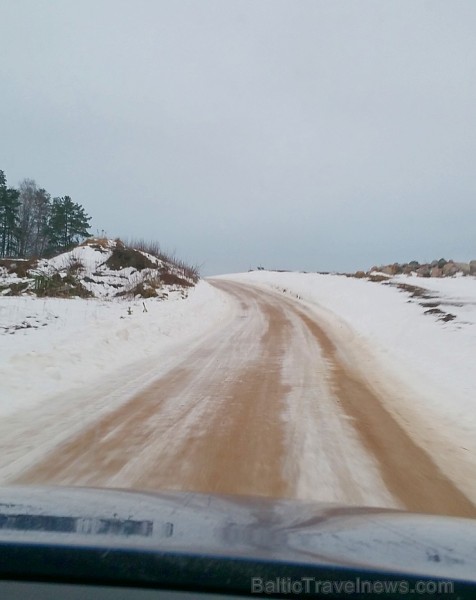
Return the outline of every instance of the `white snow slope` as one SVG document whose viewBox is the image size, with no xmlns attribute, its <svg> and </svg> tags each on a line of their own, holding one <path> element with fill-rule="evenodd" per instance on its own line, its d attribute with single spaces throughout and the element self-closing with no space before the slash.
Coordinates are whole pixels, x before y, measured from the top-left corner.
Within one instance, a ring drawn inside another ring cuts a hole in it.
<svg viewBox="0 0 476 600">
<path fill-rule="evenodd" d="M 90 389 L 102 384 L 114 388 L 126 383 L 127 379 L 136 383 L 130 388 L 130 394 L 182 358 L 184 343 L 190 343 L 206 333 L 228 315 L 229 305 L 226 297 L 205 282 L 200 282 L 188 291 L 188 298 L 182 298 L 181 293 L 169 294 L 169 300 L 147 299 L 134 300 L 64 299 L 27 297 L 0 297 L 0 415 L 24 410 L 39 404 L 50 397 L 75 391 L 78 397 L 86 397 Z"/>
</svg>

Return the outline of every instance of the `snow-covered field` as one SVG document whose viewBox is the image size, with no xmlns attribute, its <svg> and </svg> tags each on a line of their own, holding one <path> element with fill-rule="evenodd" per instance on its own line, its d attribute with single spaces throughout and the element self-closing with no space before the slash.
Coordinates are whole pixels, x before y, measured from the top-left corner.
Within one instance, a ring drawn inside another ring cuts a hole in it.
<svg viewBox="0 0 476 600">
<path fill-rule="evenodd" d="M 91 397 L 91 390 L 100 386 L 104 396 L 113 390 L 117 401 L 162 372 L 182 355 L 175 348 L 202 335 L 227 314 L 227 299 L 203 281 L 194 287 L 194 280 L 180 264 L 125 245 L 119 240 L 90 238 L 76 248 L 52 258 L 36 260 L 6 259 L 0 265 L 0 415 L 24 411 L 54 397 L 57 406 L 73 397 Z"/>
<path fill-rule="evenodd" d="M 196 287 L 188 290 L 188 298 L 182 298 L 182 292 L 169 293 L 169 300 L 145 299 L 136 300 L 66 299 L 28 297 L 0 297 L 0 415 L 25 410 L 53 396 L 76 390 L 85 394 L 95 383 L 109 380 L 112 387 L 127 367 L 137 386 L 146 383 L 145 379 L 152 366 L 155 377 L 181 358 L 175 349 L 200 338 L 227 316 L 229 307 L 227 298 L 205 282 L 200 282 Z"/>
</svg>

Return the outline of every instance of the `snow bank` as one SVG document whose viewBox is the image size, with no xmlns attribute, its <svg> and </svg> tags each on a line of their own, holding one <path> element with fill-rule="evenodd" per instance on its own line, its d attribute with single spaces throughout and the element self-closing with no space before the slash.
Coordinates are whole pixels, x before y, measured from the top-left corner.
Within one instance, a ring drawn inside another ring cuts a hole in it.
<svg viewBox="0 0 476 600">
<path fill-rule="evenodd" d="M 186 344 L 203 337 L 229 315 L 231 303 L 226 296 L 205 282 L 200 282 L 188 292 L 188 298 L 182 299 L 183 292 L 169 293 L 169 300 L 161 301 L 154 299 L 132 301 L 87 299 L 66 299 L 26 297 L 0 297 L 0 412 L 2 416 L 40 404 L 53 395 L 89 388 L 97 381 L 110 380 L 111 386 L 120 378 L 121 370 L 126 367 L 140 379 L 146 369 L 155 377 L 182 357 Z"/>
</svg>

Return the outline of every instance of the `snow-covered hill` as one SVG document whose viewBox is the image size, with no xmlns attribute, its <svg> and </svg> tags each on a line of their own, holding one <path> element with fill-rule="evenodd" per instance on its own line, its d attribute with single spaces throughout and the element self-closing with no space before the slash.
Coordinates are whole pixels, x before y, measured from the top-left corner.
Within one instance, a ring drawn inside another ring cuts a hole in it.
<svg viewBox="0 0 476 600">
<path fill-rule="evenodd" d="M 179 341 L 191 340 L 205 332 L 226 310 L 226 304 L 218 293 L 207 284 L 199 281 L 194 270 L 173 259 L 168 260 L 148 252 L 127 246 L 118 240 L 90 239 L 71 251 L 52 258 L 38 260 L 0 260 L 0 415 L 23 410 L 48 398 L 75 389 L 80 396 L 99 386 L 99 380 L 118 384 L 121 377 L 134 382 L 147 380 L 148 372 L 158 373 L 165 364 L 162 356 Z"/>
<path fill-rule="evenodd" d="M 119 297 L 166 298 L 171 293 L 179 293 L 185 297 L 187 289 L 196 284 L 197 276 L 185 268 L 145 251 L 129 247 L 119 240 L 97 239 L 91 238 L 72 250 L 50 259 L 42 259 L 38 261 L 14 259 L 0 261 L 0 295 L 8 296 L 31 295 L 42 297 L 61 297 L 65 298 L 80 297 L 112 298 Z"/>
</svg>

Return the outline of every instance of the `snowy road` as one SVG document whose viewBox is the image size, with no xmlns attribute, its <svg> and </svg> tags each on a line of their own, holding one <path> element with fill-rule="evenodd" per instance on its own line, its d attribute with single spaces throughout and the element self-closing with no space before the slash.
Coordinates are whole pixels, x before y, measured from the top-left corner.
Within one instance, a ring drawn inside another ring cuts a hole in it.
<svg viewBox="0 0 476 600">
<path fill-rule="evenodd" d="M 238 308 L 222 328 L 185 354 L 185 359 L 128 401 L 91 422 L 8 482 L 187 490 L 236 494 L 254 494 L 350 504 L 408 508 L 408 510 L 476 517 L 476 508 L 393 417 L 370 386 L 340 357 L 340 350 L 325 332 L 312 312 L 292 299 L 245 284 L 217 279 L 211 283 L 232 297 Z"/>
</svg>

